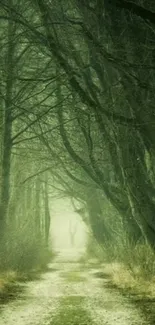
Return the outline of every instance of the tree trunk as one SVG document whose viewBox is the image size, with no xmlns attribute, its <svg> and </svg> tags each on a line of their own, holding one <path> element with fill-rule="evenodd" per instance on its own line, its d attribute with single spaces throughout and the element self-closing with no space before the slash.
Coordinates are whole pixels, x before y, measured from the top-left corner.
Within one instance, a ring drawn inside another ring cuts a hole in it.
<svg viewBox="0 0 155 325">
<path fill-rule="evenodd" d="M 108 244 L 108 242 L 112 240 L 112 234 L 108 228 L 102 215 L 103 211 L 101 210 L 100 203 L 96 194 L 95 193 L 94 191 L 92 194 L 92 191 L 87 191 L 87 207 L 89 218 L 89 222 L 94 236 L 99 244 L 104 244 L 104 245 Z"/>
<path fill-rule="evenodd" d="M 44 195 L 45 193 L 44 197 L 44 201 L 45 217 L 45 244 L 47 248 L 48 246 L 49 235 L 50 227 L 50 214 L 49 205 L 48 188 L 48 173 L 46 173 L 45 176 L 45 180 Z"/>
<path fill-rule="evenodd" d="M 2 156 L 2 163 L 1 182 L 1 186 L 0 209 L 0 237 L 2 238 L 5 232 L 6 228 L 6 222 L 7 212 L 10 194 L 10 177 L 11 155 L 11 151 L 12 145 L 11 141 L 12 129 L 12 100 L 13 80 L 13 76 L 14 64 L 13 60 L 14 54 L 14 32 L 15 28 L 10 15 L 10 19 L 8 21 L 8 48 L 6 56 L 6 69 L 7 73 L 6 80 L 6 92 L 5 96 L 4 119 L 3 133 Z"/>
<path fill-rule="evenodd" d="M 36 239 L 39 241 L 41 241 L 41 210 L 40 201 L 41 197 L 40 196 L 41 186 L 39 178 L 37 177 L 35 185 L 35 228 L 34 232 L 35 230 Z"/>
</svg>

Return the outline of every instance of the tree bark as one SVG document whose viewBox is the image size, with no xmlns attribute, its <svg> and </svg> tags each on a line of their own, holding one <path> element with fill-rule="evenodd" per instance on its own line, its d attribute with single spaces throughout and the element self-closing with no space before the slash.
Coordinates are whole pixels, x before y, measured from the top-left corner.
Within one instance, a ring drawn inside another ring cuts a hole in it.
<svg viewBox="0 0 155 325">
<path fill-rule="evenodd" d="M 12 130 L 12 99 L 13 83 L 14 61 L 13 63 L 14 53 L 14 35 L 15 27 L 13 22 L 10 17 L 8 24 L 8 47 L 6 57 L 6 69 L 7 73 L 6 80 L 6 92 L 5 96 L 4 119 L 3 133 L 2 156 L 2 163 L 1 182 L 1 186 L 0 209 L 0 233 L 1 239 L 5 233 L 7 220 L 6 221 L 10 194 L 10 176 L 11 158 L 11 154 L 12 144 L 11 140 Z"/>
<path fill-rule="evenodd" d="M 37 176 L 35 184 L 35 217 L 34 215 L 35 221 L 35 228 L 34 230 L 37 241 L 41 241 L 41 211 L 41 204 L 40 206 L 41 195 L 40 197 L 41 186 L 39 178 Z"/>
<path fill-rule="evenodd" d="M 48 173 L 45 174 L 45 179 L 44 196 L 44 207 L 45 215 L 44 213 L 45 217 L 45 244 L 47 248 L 48 246 L 49 235 L 50 227 L 50 215 L 49 204 L 48 187 Z"/>
</svg>

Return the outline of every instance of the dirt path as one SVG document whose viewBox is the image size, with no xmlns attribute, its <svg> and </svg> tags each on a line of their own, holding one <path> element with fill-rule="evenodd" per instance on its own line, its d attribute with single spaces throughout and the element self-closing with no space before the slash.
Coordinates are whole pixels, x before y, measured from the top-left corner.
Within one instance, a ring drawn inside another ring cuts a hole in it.
<svg viewBox="0 0 155 325">
<path fill-rule="evenodd" d="M 140 313 L 129 300 L 113 290 L 106 287 L 106 279 L 104 280 L 98 277 L 100 269 L 90 266 L 86 268 L 81 267 L 80 263 L 71 263 L 59 257 L 50 266 L 51 270 L 50 270 L 42 276 L 41 280 L 36 281 L 32 281 L 25 285 L 25 289 L 17 298 L 17 299 L 1 307 L 0 312 L 0 325 L 65 325 L 130 325 L 147 325 Z"/>
</svg>

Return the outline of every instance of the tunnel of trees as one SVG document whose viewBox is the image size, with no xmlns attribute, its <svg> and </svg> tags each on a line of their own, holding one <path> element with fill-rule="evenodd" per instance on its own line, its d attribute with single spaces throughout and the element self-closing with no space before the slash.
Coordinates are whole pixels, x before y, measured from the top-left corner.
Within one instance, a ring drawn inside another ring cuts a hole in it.
<svg viewBox="0 0 155 325">
<path fill-rule="evenodd" d="M 147 241 L 153 249 L 155 245 L 155 113 L 154 107 L 155 97 L 155 79 L 154 75 L 155 65 L 155 4 L 153 0 L 130 1 L 124 0 L 106 1 L 96 0 L 71 0 L 67 1 L 47 0 L 1 0 L 0 5 L 0 103 L 0 234 L 0 255 L 6 264 L 27 265 L 31 267 L 37 260 L 40 251 L 47 248 L 50 223 L 50 213 L 49 202 L 52 207 L 52 198 L 56 195 L 63 195 L 81 203 L 82 216 L 91 229 L 98 242 L 105 245 L 112 242 L 115 246 L 122 236 L 134 245 L 140 240 Z"/>
</svg>

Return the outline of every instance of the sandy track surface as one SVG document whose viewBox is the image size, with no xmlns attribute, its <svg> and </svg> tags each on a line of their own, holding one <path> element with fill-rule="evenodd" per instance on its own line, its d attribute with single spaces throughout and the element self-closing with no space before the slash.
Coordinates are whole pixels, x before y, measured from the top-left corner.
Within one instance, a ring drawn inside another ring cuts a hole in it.
<svg viewBox="0 0 155 325">
<path fill-rule="evenodd" d="M 40 280 L 27 282 L 23 291 L 17 298 L 5 305 L 2 305 L 0 311 L 0 325 L 66 325 L 70 324 L 73 325 L 125 325 L 147 325 L 139 311 L 129 299 L 122 296 L 118 292 L 107 287 L 106 283 L 107 279 L 100 279 L 97 275 L 100 270 L 94 267 L 85 268 L 79 263 L 74 260 L 74 262 L 68 261 L 68 257 L 65 259 L 60 256 L 49 266 L 49 270 L 42 276 Z"/>
</svg>

